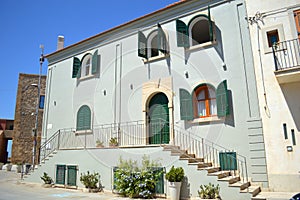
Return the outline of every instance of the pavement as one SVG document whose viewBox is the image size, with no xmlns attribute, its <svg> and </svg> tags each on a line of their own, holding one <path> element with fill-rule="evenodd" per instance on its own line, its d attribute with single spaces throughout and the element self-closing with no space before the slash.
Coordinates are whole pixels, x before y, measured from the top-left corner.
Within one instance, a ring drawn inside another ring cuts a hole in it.
<svg viewBox="0 0 300 200">
<path fill-rule="evenodd" d="M 53 200 L 59 199 L 60 200 L 88 199 L 107 200 L 129 200 L 129 198 L 125 198 L 114 194 L 110 191 L 105 190 L 104 192 L 94 193 L 89 193 L 85 192 L 81 189 L 70 189 L 54 187 L 48 188 L 43 187 L 43 185 L 39 183 L 29 183 L 21 180 L 21 174 L 13 171 L 0 170 L 0 200 L 8 200 L 15 199 L 30 200 L 34 199 Z M 252 199 L 281 200 L 288 200 L 297 193 L 285 192 L 261 192 L 257 197 Z"/>
</svg>

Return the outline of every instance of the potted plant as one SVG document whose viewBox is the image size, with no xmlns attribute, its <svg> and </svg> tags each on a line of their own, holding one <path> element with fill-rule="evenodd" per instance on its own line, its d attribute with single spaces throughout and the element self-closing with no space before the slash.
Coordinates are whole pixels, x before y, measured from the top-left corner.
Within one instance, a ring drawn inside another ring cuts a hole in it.
<svg viewBox="0 0 300 200">
<path fill-rule="evenodd" d="M 6 166 L 6 170 L 9 171 L 11 171 L 12 167 L 12 164 L 10 163 L 8 163 L 4 166 Z"/>
<path fill-rule="evenodd" d="M 96 141 L 96 147 L 102 148 L 103 146 L 104 148 L 104 143 L 98 139 Z"/>
<path fill-rule="evenodd" d="M 172 200 L 179 200 L 180 195 L 181 183 L 184 177 L 184 169 L 181 167 L 177 167 L 176 169 L 173 165 L 169 171 L 166 175 L 166 179 L 167 179 L 169 184 L 170 198 Z"/>
<path fill-rule="evenodd" d="M 43 176 L 39 177 L 44 181 L 44 185 L 43 186 L 47 188 L 52 186 L 53 185 L 53 181 L 51 177 L 45 172 L 44 171 Z"/>
<path fill-rule="evenodd" d="M 201 200 L 202 199 L 221 199 L 219 194 L 220 190 L 220 188 L 218 184 L 215 186 L 214 184 L 210 183 L 207 185 L 202 185 L 200 186 L 200 190 L 198 190 L 198 194 Z"/>
<path fill-rule="evenodd" d="M 85 173 L 81 173 L 80 179 L 81 183 L 85 186 L 86 190 L 86 191 L 91 192 L 98 192 L 102 189 L 96 185 L 99 183 L 100 176 L 99 173 L 95 172 L 93 174 L 88 171 L 87 171 L 86 175 Z"/>
<path fill-rule="evenodd" d="M 118 146 L 118 141 L 116 137 L 112 137 L 114 138 L 111 138 L 109 142 L 109 146 L 112 147 Z"/>
</svg>

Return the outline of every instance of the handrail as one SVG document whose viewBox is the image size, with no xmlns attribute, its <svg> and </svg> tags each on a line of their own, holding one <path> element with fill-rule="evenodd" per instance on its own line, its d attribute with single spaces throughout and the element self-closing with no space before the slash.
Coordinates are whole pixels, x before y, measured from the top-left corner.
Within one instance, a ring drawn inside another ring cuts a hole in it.
<svg viewBox="0 0 300 200">
<path fill-rule="evenodd" d="M 234 166 L 234 170 L 230 170 L 234 176 L 237 172 L 243 182 L 248 182 L 248 180 L 246 157 L 226 148 L 207 139 L 201 137 L 192 131 L 183 129 L 182 127 L 175 125 L 171 128 L 168 122 L 162 119 L 158 119 L 158 122 L 153 123 L 149 126 L 149 124 L 145 124 L 144 121 L 137 121 L 117 123 L 97 125 L 90 130 L 85 130 L 77 131 L 73 128 L 65 129 L 61 129 L 55 132 L 40 148 L 41 156 L 41 161 L 43 161 L 52 153 L 56 150 L 63 149 L 96 148 L 97 144 L 101 143 L 102 147 L 109 147 L 111 138 L 117 138 L 118 146 L 146 146 L 149 139 L 149 128 L 151 125 L 151 129 L 160 133 L 168 128 L 169 132 L 173 130 L 174 138 L 173 145 L 179 146 L 181 150 L 187 150 L 190 154 L 194 154 L 199 158 L 203 158 L 206 163 L 212 163 L 214 167 L 218 167 L 222 164 L 219 157 L 219 153 L 226 153 L 227 159 L 231 163 L 224 163 L 228 166 Z M 159 144 L 163 144 L 162 139 L 162 135 L 157 135 L 160 137 Z"/>
</svg>

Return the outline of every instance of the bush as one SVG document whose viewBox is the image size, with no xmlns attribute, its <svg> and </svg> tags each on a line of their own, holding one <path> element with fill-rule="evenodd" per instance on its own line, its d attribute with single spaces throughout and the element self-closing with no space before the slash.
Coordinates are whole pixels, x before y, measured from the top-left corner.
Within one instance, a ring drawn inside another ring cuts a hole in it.
<svg viewBox="0 0 300 200">
<path fill-rule="evenodd" d="M 148 157 L 144 156 L 142 162 L 142 166 L 140 167 L 138 166 L 136 161 L 128 160 L 128 161 L 120 159 L 118 167 L 115 173 L 115 183 L 116 189 L 121 195 L 130 197 L 131 198 L 153 198 L 155 191 L 155 187 L 158 181 L 162 171 L 155 170 L 159 163 L 150 161 Z"/>
<path fill-rule="evenodd" d="M 52 178 L 45 172 L 44 173 L 42 177 L 40 177 L 44 182 L 46 184 L 52 184 L 53 182 Z"/>
<path fill-rule="evenodd" d="M 209 183 L 208 185 L 201 185 L 200 187 L 200 191 L 198 191 L 198 194 L 200 198 L 205 199 L 215 199 L 220 198 L 219 194 L 220 190 L 220 188 L 218 184 L 215 187 L 214 184 Z"/>
<path fill-rule="evenodd" d="M 184 171 L 182 167 L 175 168 L 173 165 L 170 170 L 166 175 L 166 179 L 170 182 L 181 182 L 183 180 L 184 176 Z"/>
<path fill-rule="evenodd" d="M 92 174 L 91 175 L 89 171 L 87 171 L 87 174 L 83 173 L 81 173 L 80 180 L 85 187 L 91 189 L 95 189 L 97 188 L 97 184 L 99 181 L 100 176 L 99 173 L 95 173 L 95 172 Z"/>
</svg>

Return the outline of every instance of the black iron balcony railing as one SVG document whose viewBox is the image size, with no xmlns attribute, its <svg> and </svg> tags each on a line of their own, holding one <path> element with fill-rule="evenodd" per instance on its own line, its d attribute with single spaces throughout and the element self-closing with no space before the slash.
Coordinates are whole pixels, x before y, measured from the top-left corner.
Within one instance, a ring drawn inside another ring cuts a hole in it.
<svg viewBox="0 0 300 200">
<path fill-rule="evenodd" d="M 278 71 L 291 68 L 300 67 L 300 39 L 296 38 L 298 39 L 289 40 L 275 43 L 272 47 L 273 54 L 275 66 L 275 71 Z"/>
</svg>

